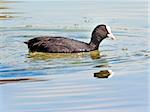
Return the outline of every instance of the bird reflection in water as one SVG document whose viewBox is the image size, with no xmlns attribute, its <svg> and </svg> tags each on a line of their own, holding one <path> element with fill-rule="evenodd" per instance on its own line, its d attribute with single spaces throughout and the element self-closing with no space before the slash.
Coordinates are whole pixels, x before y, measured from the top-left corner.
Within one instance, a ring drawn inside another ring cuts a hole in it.
<svg viewBox="0 0 150 112">
<path fill-rule="evenodd" d="M 96 50 L 94 51 L 89 52 L 73 53 L 47 53 L 37 52 L 29 53 L 28 57 L 34 60 L 40 60 L 55 59 L 60 58 L 64 59 L 65 58 L 70 59 L 70 60 L 74 58 L 78 59 L 81 58 L 81 59 L 87 56 L 91 56 L 89 57 L 93 60 L 99 59 L 101 58 L 100 51 Z M 94 73 L 94 77 L 101 78 L 110 78 L 112 75 L 112 71 L 110 70 L 106 70 L 110 67 L 106 61 L 105 63 L 103 62 L 101 63 L 100 61 L 101 64 L 99 65 L 94 66 L 97 68 L 106 68 L 105 70 L 101 70 L 97 72 Z"/>
<path fill-rule="evenodd" d="M 89 56 L 93 59 L 99 59 L 100 57 L 100 52 L 97 50 L 89 52 L 74 53 L 50 53 L 36 52 L 31 52 L 28 54 L 28 58 L 37 59 L 42 59 L 43 60 L 50 59 L 65 58 L 84 58 L 86 56 L 91 55 Z"/>
</svg>

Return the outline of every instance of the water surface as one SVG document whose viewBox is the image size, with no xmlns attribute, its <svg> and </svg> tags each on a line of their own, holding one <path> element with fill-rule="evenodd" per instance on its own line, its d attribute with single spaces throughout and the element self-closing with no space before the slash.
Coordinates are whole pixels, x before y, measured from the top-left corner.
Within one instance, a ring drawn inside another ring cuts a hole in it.
<svg viewBox="0 0 150 112">
<path fill-rule="evenodd" d="M 148 41 L 148 26 L 147 3 L 148 2 L 140 0 L 126 1 L 113 0 L 108 2 L 103 0 L 92 0 L 86 1 L 82 0 L 74 1 L 65 0 L 59 1 L 15 1 L 6 1 L 4 0 L 0 2 L 0 82 L 0 111 L 5 112 L 136 112 L 148 112 L 148 62 L 149 58 Z M 51 35 L 55 36 L 60 35 L 86 42 L 90 42 L 90 36 L 92 31 L 95 26 L 102 23 L 105 23 L 112 27 L 112 31 L 118 40 L 114 41 L 107 39 L 102 42 L 100 46 L 100 51 L 93 56 L 89 53 L 85 54 L 61 55 L 57 54 L 47 55 L 40 54 L 38 57 L 37 54 L 29 55 L 27 47 L 23 42 L 28 40 L 36 36 L 47 35 Z M 112 70 L 113 76 L 107 79 L 101 79 L 94 77 L 94 73 L 102 70 Z M 2 82 L 5 78 L 6 82 Z"/>
</svg>

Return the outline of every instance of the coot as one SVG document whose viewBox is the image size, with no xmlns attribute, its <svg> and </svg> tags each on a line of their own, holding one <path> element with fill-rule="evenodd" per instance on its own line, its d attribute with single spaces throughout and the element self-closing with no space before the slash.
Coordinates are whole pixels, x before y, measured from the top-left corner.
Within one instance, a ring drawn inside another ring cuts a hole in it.
<svg viewBox="0 0 150 112">
<path fill-rule="evenodd" d="M 87 52 L 91 51 L 98 50 L 100 44 L 102 40 L 108 37 L 115 39 L 115 38 L 111 32 L 111 30 L 109 26 L 108 25 L 100 24 L 102 25 L 98 25 L 93 31 L 91 37 L 91 41 L 88 43 L 83 42 L 76 40 L 63 37 L 59 36 L 53 37 L 55 36 L 46 36 L 38 37 L 28 40 L 30 41 L 25 42 L 28 46 L 30 52 L 39 52 L 56 53 L 72 53 Z"/>
</svg>

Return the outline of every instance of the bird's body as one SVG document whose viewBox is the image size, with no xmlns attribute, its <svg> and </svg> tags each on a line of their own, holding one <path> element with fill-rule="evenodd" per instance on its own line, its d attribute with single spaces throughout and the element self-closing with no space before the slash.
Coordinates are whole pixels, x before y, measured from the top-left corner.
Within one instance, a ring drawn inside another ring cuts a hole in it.
<svg viewBox="0 0 150 112">
<path fill-rule="evenodd" d="M 87 43 L 76 40 L 63 37 L 59 36 L 56 37 L 50 36 L 37 37 L 29 40 L 30 41 L 25 42 L 28 46 L 30 52 L 40 52 L 57 53 L 74 53 L 83 52 L 87 52 L 95 50 L 98 50 L 99 45 L 101 41 L 107 37 L 108 37 L 108 34 L 112 36 L 111 32 L 109 27 L 105 25 L 100 25 L 96 27 L 92 33 L 92 35 L 90 43 Z"/>
<path fill-rule="evenodd" d="M 83 42 L 76 40 L 63 37 L 57 37 L 47 36 L 45 37 L 37 37 L 32 39 L 28 41 L 28 45 L 30 49 L 31 52 L 37 51 L 38 52 L 44 52 L 59 53 L 71 53 L 82 52 L 86 52 L 90 51 L 91 47 L 91 46 L 88 45 L 88 43 Z"/>
</svg>

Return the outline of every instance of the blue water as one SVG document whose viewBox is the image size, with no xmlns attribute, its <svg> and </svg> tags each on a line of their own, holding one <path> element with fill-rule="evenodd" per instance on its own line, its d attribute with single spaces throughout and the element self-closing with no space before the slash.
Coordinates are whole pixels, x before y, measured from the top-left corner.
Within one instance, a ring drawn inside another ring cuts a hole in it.
<svg viewBox="0 0 150 112">
<path fill-rule="evenodd" d="M 148 32 L 148 8 L 147 1 L 138 0 L 126 1 L 113 0 L 108 2 L 103 0 L 90 0 L 86 1 L 82 0 L 72 1 L 67 0 L 53 1 L 35 1 L 7 2 L 4 0 L 0 2 L 0 82 L 0 112 L 78 112 L 148 112 L 148 90 L 149 70 L 148 64 L 149 59 Z M 115 41 L 107 39 L 102 42 L 100 46 L 100 58 L 91 56 L 90 54 L 79 54 L 67 56 L 53 55 L 37 55 L 31 56 L 28 52 L 28 48 L 23 42 L 28 40 L 36 36 L 47 35 L 60 35 L 86 42 L 90 42 L 90 36 L 92 31 L 95 26 L 102 23 L 108 24 L 111 28 L 114 35 L 116 36 L 117 40 Z M 113 74 L 111 78 L 105 79 L 101 79 L 94 77 L 94 73 L 102 70 L 112 70 Z M 26 80 L 21 80 L 11 81 L 10 79 L 28 79 Z M 1 81 L 4 79 L 9 79 L 10 81 L 5 82 Z"/>
</svg>

